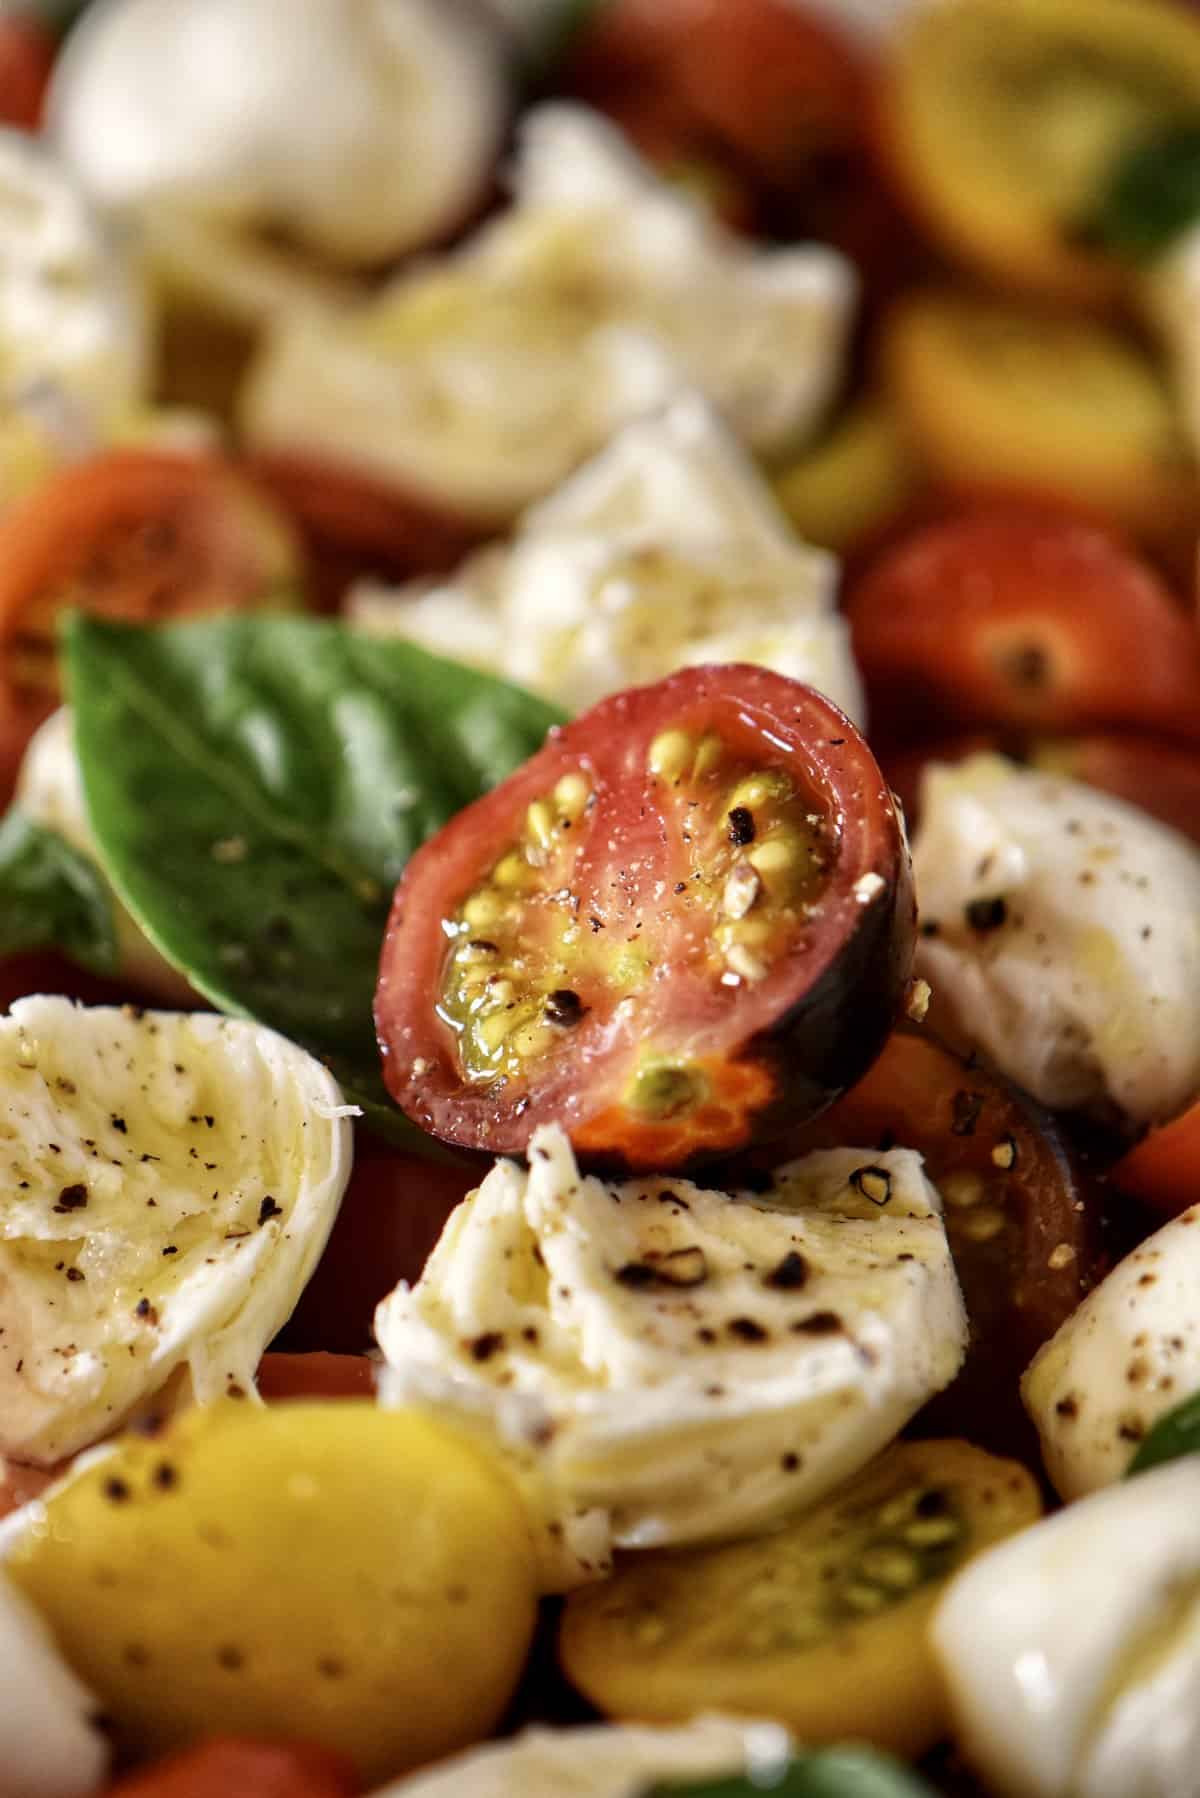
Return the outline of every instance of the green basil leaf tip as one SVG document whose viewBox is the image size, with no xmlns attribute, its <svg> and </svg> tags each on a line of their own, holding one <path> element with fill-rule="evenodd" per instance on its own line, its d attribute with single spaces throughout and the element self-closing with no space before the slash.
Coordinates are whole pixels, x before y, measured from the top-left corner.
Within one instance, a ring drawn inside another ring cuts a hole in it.
<svg viewBox="0 0 1200 1798">
<path fill-rule="evenodd" d="M 1101 194 L 1078 223 L 1074 236 L 1078 241 L 1133 263 L 1148 261 L 1162 253 L 1200 219 L 1200 115 L 1174 121 L 1133 142 L 1116 158 Z"/>
<path fill-rule="evenodd" d="M 1144 1472 L 1152 1468 L 1185 1456 L 1200 1453 L 1200 1392 L 1187 1399 L 1160 1418 L 1137 1448 L 1126 1470 L 1126 1478 Z"/>
<path fill-rule="evenodd" d="M 44 948 L 57 948 L 95 973 L 110 974 L 116 971 L 118 953 L 111 903 L 104 880 L 94 865 L 61 837 L 31 820 L 18 808 L 11 809 L 0 823 L 0 956 Z"/>
<path fill-rule="evenodd" d="M 86 803 L 100 858 L 115 891 L 150 941 L 218 1008 L 267 1023 L 326 1061 L 351 1098 L 406 1147 L 438 1151 L 391 1103 L 381 1077 L 371 1010 L 381 945 L 393 888 L 413 850 L 452 816 L 528 758 L 563 714 L 524 691 L 401 642 L 368 638 L 330 620 L 263 614 L 207 618 L 159 628 L 123 625 L 76 613 L 65 628 L 65 661 Z"/>
<path fill-rule="evenodd" d="M 931 1787 L 911 1770 L 891 1758 L 867 1748 L 839 1747 L 796 1755 L 778 1769 L 680 1783 L 660 1782 L 643 1789 L 637 1798 L 765 1798 L 885 1798 L 936 1798 Z"/>
</svg>

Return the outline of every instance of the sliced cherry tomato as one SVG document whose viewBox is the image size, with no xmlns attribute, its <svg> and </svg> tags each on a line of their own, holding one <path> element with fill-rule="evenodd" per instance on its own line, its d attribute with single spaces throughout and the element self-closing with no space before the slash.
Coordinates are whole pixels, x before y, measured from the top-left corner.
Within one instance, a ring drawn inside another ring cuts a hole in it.
<svg viewBox="0 0 1200 1798">
<path fill-rule="evenodd" d="M 906 296 L 888 312 L 882 335 L 882 361 L 889 391 L 912 443 L 934 478 L 950 492 L 972 499 L 1040 500 L 1169 543 L 1184 522 L 1193 527 L 1197 508 L 1197 474 L 1164 373 L 1141 346 L 1101 323 L 950 289 L 934 289 Z"/>
<path fill-rule="evenodd" d="M 359 470 L 312 455 L 263 451 L 249 460 L 248 467 L 294 521 L 306 541 L 314 561 L 323 601 L 334 605 L 348 582 L 365 571 L 376 571 L 396 578 L 451 568 L 483 535 L 480 525 Z"/>
<path fill-rule="evenodd" d="M 1122 292 L 1126 278 L 1119 264 L 1088 246 L 1082 229 L 1120 151 L 1157 127 L 1200 109 L 1200 25 L 1178 6 L 1145 0 L 959 0 L 954 6 L 914 7 L 898 41 L 880 99 L 879 136 L 884 161 L 900 188 L 947 250 L 1002 283 L 1068 301 L 1107 302 Z"/>
<path fill-rule="evenodd" d="M 30 13 L 11 11 L 0 17 L 0 123 L 33 132 L 40 126 L 44 99 L 55 54 L 54 39 L 40 21 Z"/>
<path fill-rule="evenodd" d="M 946 1227 L 970 1320 L 971 1336 L 966 1362 L 955 1383 L 923 1414 L 934 1432 L 965 1431 L 990 1448 L 1026 1452 L 1034 1439 L 1017 1397 L 1019 1377 L 1038 1348 L 1076 1308 L 1100 1274 L 1099 1208 L 1079 1164 L 1047 1113 L 1001 1077 L 962 1059 L 927 1034 L 902 1030 L 893 1035 L 875 1065 L 851 1092 L 797 1138 L 796 1148 L 896 1145 L 921 1152 L 929 1176 L 943 1196 Z"/>
<path fill-rule="evenodd" d="M 0 741 L 11 756 L 58 702 L 55 624 L 62 609 L 76 605 L 111 617 L 154 622 L 184 614 L 297 604 L 302 576 L 300 555 L 291 530 L 269 502 L 252 485 L 216 457 L 124 448 L 66 467 L 6 511 L 0 521 Z"/>
<path fill-rule="evenodd" d="M 270 1352 L 262 1357 L 257 1370 L 256 1383 L 260 1396 L 268 1402 L 295 1399 L 372 1398 L 375 1390 L 375 1366 L 366 1356 L 323 1352 L 293 1353 Z"/>
<path fill-rule="evenodd" d="M 122 1780 L 108 1791 L 107 1798 L 353 1798 L 364 1789 L 353 1767 L 340 1755 L 315 1745 L 255 1741 L 231 1736 L 205 1741 Z"/>
<path fill-rule="evenodd" d="M 582 1154 L 631 1167 L 665 1169 L 739 1146 L 820 1109 L 857 1077 L 886 1036 L 909 976 L 915 931 L 907 855 L 893 801 L 861 736 L 827 699 L 765 668 L 700 667 L 608 699 L 557 733 L 523 768 L 452 821 L 414 856 L 397 890 L 384 948 L 375 1010 L 387 1082 L 403 1109 L 437 1137 L 499 1153 L 521 1151 L 540 1122 L 562 1122 Z"/>
<path fill-rule="evenodd" d="M 884 553 L 856 584 L 847 601 L 854 647 L 866 684 L 873 721 L 882 738 L 917 739 L 962 726 L 1046 733 L 1130 726 L 1196 741 L 1200 733 L 1200 636 L 1156 575 L 1109 534 L 1089 526 L 1020 510 L 968 515 L 931 527 Z"/>
<path fill-rule="evenodd" d="M 804 1511 L 775 1532 L 720 1546 L 629 1555 L 611 1579 L 570 1596 L 560 1633 L 560 1657 L 568 1677 L 605 1712 L 619 1718 L 682 1723 L 704 1708 L 778 1719 L 806 1743 L 864 1739 L 902 1754 L 919 1755 L 947 1729 L 946 1702 L 927 1638 L 929 1617 L 948 1580 L 968 1558 L 1037 1519 L 1041 1508 L 1037 1487 L 1026 1469 L 960 1441 L 899 1443 L 814 1509 Z"/>
<path fill-rule="evenodd" d="M 361 1133 L 357 1138 L 352 1175 L 322 1257 L 279 1341 L 288 1350 L 333 1350 L 337 1359 L 357 1356 L 374 1344 L 372 1323 L 376 1305 L 402 1280 L 415 1282 L 454 1207 L 479 1182 L 490 1163 L 459 1168 L 396 1152 Z M 287 1359 L 312 1360 L 311 1355 L 300 1354 Z"/>
<path fill-rule="evenodd" d="M 1111 1181 L 1117 1189 L 1140 1200 L 1157 1211 L 1174 1217 L 1195 1203 L 1200 1192 L 1200 1105 L 1199 1101 L 1178 1117 L 1152 1130 L 1111 1168 Z"/>
<path fill-rule="evenodd" d="M 920 779 L 930 762 L 956 763 L 977 752 L 1002 753 L 1038 770 L 1082 782 L 1134 805 L 1200 844 L 1200 750 L 1140 733 L 1128 732 L 1054 738 L 1006 739 L 996 733 L 967 733 L 889 755 L 884 764 L 892 789 L 900 796 L 911 833 L 918 820 Z"/>
</svg>

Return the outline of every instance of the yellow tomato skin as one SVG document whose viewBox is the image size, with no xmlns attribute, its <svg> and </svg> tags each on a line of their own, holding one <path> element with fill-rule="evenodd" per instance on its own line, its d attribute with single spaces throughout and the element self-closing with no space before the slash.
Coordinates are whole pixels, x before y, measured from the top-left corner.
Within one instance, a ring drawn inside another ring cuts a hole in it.
<svg viewBox="0 0 1200 1798">
<path fill-rule="evenodd" d="M 949 1723 L 945 1698 L 927 1641 L 928 1622 L 949 1577 L 973 1554 L 1037 1519 L 1041 1506 L 1036 1484 L 1025 1468 L 958 1441 L 899 1443 L 823 1504 L 792 1519 L 776 1533 L 713 1548 L 627 1557 L 611 1581 L 573 1594 L 565 1610 L 558 1648 L 566 1675 L 598 1707 L 617 1718 L 676 1723 L 704 1709 L 776 1718 L 807 1743 L 864 1740 L 903 1756 L 918 1756 L 940 1738 Z"/>
<path fill-rule="evenodd" d="M 487 1736 L 512 1695 L 526 1658 L 536 1613 L 534 1549 L 520 1500 L 504 1475 L 459 1436 L 423 1414 L 381 1411 L 367 1402 L 287 1403 L 266 1409 L 231 1401 L 189 1414 L 157 1440 L 130 1437 L 46 1502 L 45 1517 L 15 1549 L 8 1571 L 48 1620 L 64 1653 L 112 1716 L 121 1746 L 135 1755 L 158 1754 L 212 1733 L 311 1741 L 347 1754 L 368 1786 Z"/>
</svg>

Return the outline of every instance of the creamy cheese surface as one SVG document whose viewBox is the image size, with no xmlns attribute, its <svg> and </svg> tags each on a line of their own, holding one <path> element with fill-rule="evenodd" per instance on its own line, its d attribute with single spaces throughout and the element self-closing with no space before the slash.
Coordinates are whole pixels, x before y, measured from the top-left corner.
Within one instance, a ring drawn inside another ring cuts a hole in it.
<svg viewBox="0 0 1200 1798">
<path fill-rule="evenodd" d="M 1200 1388 L 1200 1204 L 1163 1226 L 1123 1259 L 1041 1349 L 1025 1375 L 1022 1388 L 1025 1405 L 1039 1431 L 1046 1468 L 1058 1492 L 1069 1500 L 1122 1477 L 1139 1443 L 1162 1415 Z"/>
<path fill-rule="evenodd" d="M 0 1680 L 4 1696 L 0 1708 L 0 1772 L 5 1798 L 82 1798 L 105 1784 L 110 1757 L 108 1741 L 96 1724 L 102 1708 L 67 1665 L 36 1610 L 0 1570 Z"/>
<path fill-rule="evenodd" d="M 925 776 L 912 860 L 923 929 L 917 967 L 966 1030 L 1011 1078 L 1053 1109 L 1110 1103 L 1138 1122 L 1167 1118 L 1187 1106 L 1200 1088 L 1200 851 L 1186 839 L 1130 805 L 1076 782 L 1029 771 L 994 756 L 976 756 L 954 768 L 934 767 Z"/>
<path fill-rule="evenodd" d="M 756 662 L 819 688 L 861 725 L 866 708 L 844 618 L 835 609 L 836 561 L 795 538 L 756 468 L 702 398 L 691 395 L 628 427 L 545 501 L 525 512 L 513 541 L 477 553 L 447 582 L 413 583 L 394 591 L 364 582 L 351 596 L 350 618 L 367 630 L 404 636 L 431 651 L 476 664 L 578 711 L 625 687 L 653 682 L 682 666 L 711 662 Z"/>
<path fill-rule="evenodd" d="M 954 1579 L 933 1620 L 932 1639 L 952 1703 L 958 1741 L 993 1790 L 1012 1798 L 1178 1798 L 1195 1791 L 1200 1739 L 1200 1459 L 1189 1457 L 1082 1500 L 976 1558 Z"/>
<path fill-rule="evenodd" d="M 385 1404 L 426 1403 L 457 1416 L 510 1457 L 543 1519 L 547 1586 L 573 1585 L 603 1569 L 609 1544 L 630 1548 L 698 1541 L 762 1527 L 791 1508 L 818 1499 L 884 1447 L 925 1400 L 952 1379 L 964 1354 L 966 1323 L 936 1194 L 911 1151 L 815 1153 L 776 1171 L 770 1193 L 727 1195 L 672 1177 L 613 1183 L 580 1175 L 564 1132 L 551 1125 L 534 1134 L 528 1172 L 504 1160 L 454 1213 L 415 1288 L 399 1287 L 378 1307 L 375 1330 L 386 1361 L 379 1388 Z"/>
<path fill-rule="evenodd" d="M 623 424 L 662 405 L 688 385 L 710 397 L 742 442 L 763 451 L 791 446 L 817 426 L 840 381 L 856 283 L 851 267 L 833 251 L 815 247 L 763 251 L 731 236 L 693 199 L 655 176 L 611 125 L 581 107 L 553 103 L 525 116 L 513 173 L 514 204 L 454 254 L 401 274 L 380 297 L 337 324 L 302 318 L 279 325 L 253 368 L 243 397 L 242 422 L 256 448 L 318 448 L 476 520 L 501 523 L 550 490 Z"/>
<path fill-rule="evenodd" d="M 338 1086 L 315 1059 L 265 1027 L 225 1017 L 77 1006 L 63 998 L 18 999 L 0 1022 L 0 1126 L 5 1144 L 3 1201 L 0 1205 L 0 1453 L 49 1465 L 114 1429 L 181 1369 L 199 1403 L 236 1389 L 252 1395 L 257 1360 L 290 1313 L 322 1251 L 350 1171 L 351 1135 Z"/>
</svg>

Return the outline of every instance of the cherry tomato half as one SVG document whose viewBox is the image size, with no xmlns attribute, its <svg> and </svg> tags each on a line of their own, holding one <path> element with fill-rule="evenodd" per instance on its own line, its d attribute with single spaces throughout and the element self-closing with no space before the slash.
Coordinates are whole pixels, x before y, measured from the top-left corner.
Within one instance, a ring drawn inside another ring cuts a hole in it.
<svg viewBox="0 0 1200 1798">
<path fill-rule="evenodd" d="M 1001 1077 L 954 1054 L 928 1034 L 902 1030 L 893 1035 L 876 1063 L 859 1084 L 800 1137 L 797 1148 L 900 1145 L 921 1152 L 930 1178 L 942 1193 L 947 1234 L 964 1294 L 971 1332 L 966 1362 L 956 1381 L 924 1413 L 934 1433 L 958 1430 L 993 1450 L 1020 1452 L 1034 1440 L 1017 1395 L 1019 1378 L 1033 1355 L 1076 1308 L 1098 1276 L 1100 1257 L 1098 1208 L 1078 1164 L 1046 1112 Z"/>
<path fill-rule="evenodd" d="M 108 1791 L 107 1798 L 352 1798 L 363 1789 L 356 1772 L 343 1757 L 317 1745 L 266 1742 L 230 1737 L 207 1740 L 124 1779 Z"/>
<path fill-rule="evenodd" d="M 375 1011 L 388 1085 L 401 1106 L 429 1132 L 464 1146 L 519 1153 L 538 1123 L 561 1121 L 580 1152 L 615 1165 L 664 1170 L 738 1146 L 821 1109 L 865 1068 L 888 1032 L 910 973 L 915 920 L 906 847 L 892 798 L 863 739 L 838 709 L 811 690 L 761 667 L 697 667 L 609 699 L 556 733 L 526 765 L 418 850 L 397 889 L 382 959 Z"/>
<path fill-rule="evenodd" d="M 183 614 L 296 603 L 303 573 L 298 548 L 287 523 L 252 485 L 215 457 L 150 450 L 114 450 L 63 469 L 7 510 L 0 520 L 0 751 L 11 774 L 29 736 L 58 701 L 55 625 L 61 610 L 74 605 L 119 618 L 155 622 Z"/>
<path fill-rule="evenodd" d="M 1117 726 L 1138 728 L 1196 741 L 1200 733 L 1200 635 L 1156 575 L 1112 536 L 1098 528 L 1030 510 L 972 513 L 931 526 L 883 553 L 856 584 L 847 601 L 855 652 L 865 681 L 874 725 L 882 738 L 913 740 L 962 727 L 992 727 L 1022 732 L 1067 732 Z"/>
<path fill-rule="evenodd" d="M 1200 1192 L 1200 1103 L 1196 1103 L 1178 1117 L 1152 1130 L 1115 1164 L 1111 1173 L 1112 1184 L 1120 1191 L 1137 1199 L 1158 1212 L 1174 1217 L 1195 1204 Z"/>
</svg>

